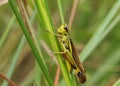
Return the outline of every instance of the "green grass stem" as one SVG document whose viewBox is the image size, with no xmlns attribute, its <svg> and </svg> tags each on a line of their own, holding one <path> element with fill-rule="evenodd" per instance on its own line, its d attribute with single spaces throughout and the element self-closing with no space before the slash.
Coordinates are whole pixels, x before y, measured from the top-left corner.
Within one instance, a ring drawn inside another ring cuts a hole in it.
<svg viewBox="0 0 120 86">
<path fill-rule="evenodd" d="M 20 55 L 21 50 L 22 52 L 22 48 L 23 48 L 26 41 L 26 39 L 24 35 L 23 35 L 17 49 L 16 52 L 15 52 L 11 62 L 11 64 L 6 75 L 7 78 L 10 79 L 14 71 L 14 69 L 17 63 L 18 59 Z M 2 85 L 3 86 L 8 86 L 8 82 L 6 81 L 4 81 Z"/>
<path fill-rule="evenodd" d="M 42 24 L 42 28 L 46 29 L 46 27 L 49 31 L 53 32 L 54 30 L 50 15 L 49 15 L 48 11 L 49 13 L 49 9 L 46 9 L 49 7 L 45 5 L 48 5 L 46 1 L 47 0 L 35 0 L 35 3 L 37 7 L 39 16 L 40 18 L 40 20 Z M 67 86 L 71 86 L 71 83 L 69 78 L 69 74 L 64 63 L 63 64 L 63 60 L 61 56 L 57 55 L 57 58 L 60 65 L 61 69 L 62 72 L 67 85 Z M 54 52 L 58 52 L 59 50 L 58 42 L 56 40 L 55 36 L 52 35 L 48 33 L 48 39 L 49 39 Z"/>
<path fill-rule="evenodd" d="M 106 58 L 109 58 L 104 61 L 106 62 L 103 62 L 103 63 L 98 69 L 96 72 L 89 81 L 86 86 L 92 86 L 101 79 L 104 75 L 108 73 L 108 70 L 109 72 L 111 68 L 112 69 L 115 65 L 116 64 L 120 61 L 120 46 L 118 47 L 117 48 L 117 49 L 113 51 L 112 50 L 112 54 L 111 52 L 110 55 Z"/>
<path fill-rule="evenodd" d="M 48 75 L 48 71 L 45 65 L 44 64 L 44 63 L 41 58 L 38 51 L 37 52 L 37 48 L 36 48 L 32 39 L 23 21 L 17 9 L 16 2 L 15 4 L 14 0 L 9 0 L 10 5 L 12 9 L 15 14 L 18 21 L 21 27 L 21 28 L 23 31 L 28 42 L 35 57 L 42 71 L 42 72 L 44 75 L 49 85 L 49 86 L 53 86 L 53 82 L 49 74 Z"/>
<path fill-rule="evenodd" d="M 59 14 L 60 12 L 61 23 L 64 24 L 64 15 L 62 7 L 62 1 L 61 0 L 57 0 L 58 2 Z"/>
<path fill-rule="evenodd" d="M 15 16 L 13 15 L 10 21 L 10 22 L 5 30 L 5 31 L 0 40 L 0 48 L 1 48 L 8 34 L 9 33 L 13 23 L 14 23 L 15 19 Z"/>
<path fill-rule="evenodd" d="M 107 32 L 107 29 L 106 28 L 117 12 L 119 10 L 120 6 L 120 0 L 117 0 L 116 3 L 115 3 L 106 17 L 98 28 L 92 37 L 83 50 L 80 55 L 82 63 L 87 57 L 88 57 L 100 42 L 101 41 L 103 40 L 104 37 L 100 37 L 105 34 L 107 33 L 104 33 L 106 29 Z M 99 42 L 99 37 L 100 38 L 103 38 L 101 39 L 100 40 Z"/>
</svg>

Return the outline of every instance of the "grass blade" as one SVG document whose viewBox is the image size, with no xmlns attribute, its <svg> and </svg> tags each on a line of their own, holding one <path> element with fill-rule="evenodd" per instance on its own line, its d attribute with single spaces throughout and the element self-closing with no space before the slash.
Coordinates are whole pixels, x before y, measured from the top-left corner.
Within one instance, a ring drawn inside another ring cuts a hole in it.
<svg viewBox="0 0 120 86">
<path fill-rule="evenodd" d="M 59 14 L 60 12 L 61 23 L 64 24 L 64 18 L 62 6 L 62 1 L 61 0 L 57 0 L 58 2 Z"/>
<path fill-rule="evenodd" d="M 30 46 L 34 55 L 35 55 L 37 61 L 42 71 L 42 72 L 44 75 L 47 81 L 50 86 L 53 86 L 53 82 L 51 78 L 48 73 L 48 71 L 45 65 L 44 64 L 44 63 L 41 58 L 38 51 L 37 50 L 37 49 L 34 44 L 32 39 L 28 31 L 27 30 L 27 29 L 24 23 L 23 22 L 23 21 L 16 7 L 17 7 L 14 1 L 15 0 L 9 0 L 10 6 L 11 4 L 12 9 L 14 12 L 19 23 L 21 27 L 21 28 L 23 31 Z"/>
<path fill-rule="evenodd" d="M 6 38 L 11 28 L 13 23 L 14 23 L 15 18 L 14 14 L 13 16 L 10 21 L 10 22 L 7 27 L 2 37 L 1 36 L 0 44 L 0 48 L 1 48 L 4 42 L 4 41 Z"/>
<path fill-rule="evenodd" d="M 81 53 L 80 55 L 82 63 L 87 57 L 88 57 L 98 44 L 98 42 L 97 44 L 99 37 L 100 39 L 103 34 L 107 26 L 110 22 L 119 9 L 120 5 L 120 0 L 117 0 L 116 2 L 109 13 L 108 14 L 107 16 L 102 23 L 98 28 L 93 36 L 87 44 L 84 49 Z M 101 40 L 102 40 L 102 39 L 101 38 Z M 95 44 L 97 45 L 94 45 Z"/>
<path fill-rule="evenodd" d="M 21 40 L 15 53 L 13 57 L 11 62 L 12 62 L 10 67 L 6 75 L 7 78 L 10 79 L 14 71 L 14 69 L 17 63 L 17 61 L 20 55 L 20 53 L 22 49 L 23 48 L 26 41 L 25 37 L 23 36 L 21 39 Z M 3 86 L 8 86 L 8 82 L 6 81 L 4 81 L 2 85 Z"/>
<path fill-rule="evenodd" d="M 48 10 L 50 9 L 46 9 L 49 7 L 45 5 L 47 5 L 47 4 L 46 0 L 35 0 L 35 3 L 37 7 L 40 19 L 40 20 L 42 24 L 41 23 L 42 28 L 46 29 L 44 28 L 46 28 L 50 31 L 53 32 L 54 30 L 53 25 L 51 20 L 51 16 L 50 18 L 48 11 L 49 12 Z M 57 56 L 57 59 L 60 65 L 61 69 L 62 72 L 67 85 L 67 86 L 71 86 L 71 83 L 69 78 L 69 74 L 64 63 L 63 62 L 62 56 L 61 58 L 58 54 Z M 59 47 L 56 40 L 55 36 L 52 35 L 48 33 L 48 40 L 50 40 L 51 45 L 53 49 L 53 51 L 57 52 L 58 50 L 59 52 Z"/>
<path fill-rule="evenodd" d="M 96 73 L 95 73 L 87 84 L 86 86 L 93 86 L 94 84 L 95 83 L 101 79 L 108 71 L 114 67 L 114 65 L 118 63 L 120 59 L 120 51 L 119 53 L 120 49 L 120 45 L 119 48 L 118 46 L 116 50 L 114 50 L 114 52 L 109 55 L 107 60 L 102 64 L 100 68 L 99 67 Z"/>
<path fill-rule="evenodd" d="M 113 86 L 120 86 L 120 79 L 118 81 L 117 80 Z"/>
</svg>

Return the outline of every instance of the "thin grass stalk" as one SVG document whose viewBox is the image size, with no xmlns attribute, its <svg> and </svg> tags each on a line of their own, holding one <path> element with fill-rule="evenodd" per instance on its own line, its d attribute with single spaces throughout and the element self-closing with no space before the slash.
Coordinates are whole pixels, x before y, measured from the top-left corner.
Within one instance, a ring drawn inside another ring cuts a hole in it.
<svg viewBox="0 0 120 86">
<path fill-rule="evenodd" d="M 39 15 L 41 20 L 40 20 L 44 29 L 46 29 L 46 27 L 49 31 L 53 32 L 54 28 L 53 29 L 53 25 L 51 21 L 51 17 L 50 17 L 48 12 L 50 12 L 47 10 L 50 10 L 46 8 L 49 8 L 45 6 L 48 5 L 44 3 L 47 3 L 46 0 L 35 0 L 36 6 L 37 6 Z M 60 65 L 61 70 L 62 72 L 67 85 L 67 86 L 71 86 L 70 80 L 69 79 L 69 75 L 65 65 L 62 60 L 62 56 L 61 58 L 58 54 L 57 56 L 57 59 Z M 55 36 L 52 35 L 48 33 L 48 36 L 53 49 L 53 51 L 58 52 L 59 51 L 59 47 L 57 42 Z"/>
<path fill-rule="evenodd" d="M 20 8 L 24 9 L 20 11 L 22 14 L 23 17 L 24 15 L 24 19 L 25 21 L 23 22 L 26 22 L 26 26 L 28 30 L 29 30 L 33 40 L 34 40 L 35 45 L 38 51 L 41 58 L 44 63 L 45 66 L 47 67 L 43 58 L 43 57 L 40 47 L 39 42 L 36 37 L 36 35 L 32 27 L 32 23 L 31 22 L 32 22 L 34 21 L 29 22 L 31 21 L 29 19 L 24 7 L 21 1 L 21 4 L 19 0 L 18 1 L 19 5 L 19 9 Z"/>
<path fill-rule="evenodd" d="M 64 15 L 62 7 L 62 1 L 61 0 L 57 0 L 58 2 L 59 14 L 60 12 L 61 23 L 64 24 Z"/>
<path fill-rule="evenodd" d="M 88 55 L 89 56 L 98 44 L 96 44 L 96 43 L 98 40 L 103 34 L 107 26 L 113 18 L 119 9 L 120 7 L 120 0 L 117 0 L 116 3 L 115 3 L 106 17 L 103 21 L 102 23 L 98 28 L 95 33 L 87 44 L 83 50 L 80 55 L 82 63 L 87 57 L 88 59 Z M 95 47 L 94 43 L 95 44 L 97 45 Z"/>
<path fill-rule="evenodd" d="M 22 50 L 22 48 L 20 48 L 23 41 L 22 40 L 24 40 L 26 38 L 22 37 L 21 41 L 20 41 L 20 44 L 18 46 L 17 50 L 16 51 L 12 59 L 12 64 L 10 65 L 10 68 L 8 69 L 8 72 L 6 73 L 6 77 L 10 79 L 13 73 L 16 64 L 15 63 L 16 63 L 19 57 Z M 34 20 L 36 15 L 36 10 L 34 11 L 32 17 L 30 21 L 32 24 Z M 7 82 L 5 81 L 4 81 L 2 86 L 7 86 Z M 15 16 L 14 16 L 14 20 L 15 20 Z M 11 22 L 14 22 L 11 20 Z M 13 24 L 13 23 L 12 23 Z M 12 25 L 11 25 L 12 26 Z M 25 44 L 25 43 L 24 43 Z M 20 49 L 21 49 L 21 50 Z"/>
<path fill-rule="evenodd" d="M 23 48 L 26 41 L 24 34 L 21 38 L 21 40 L 15 53 L 14 54 L 13 58 L 12 59 L 11 64 L 6 75 L 7 78 L 10 79 L 14 71 L 14 69 L 17 63 L 17 61 L 20 55 L 21 50 L 22 52 L 22 48 Z M 8 86 L 8 82 L 6 81 L 5 80 L 2 84 L 2 86 Z"/>
<path fill-rule="evenodd" d="M 9 33 L 13 23 L 14 23 L 15 19 L 15 16 L 13 15 L 10 21 L 10 22 L 5 30 L 5 31 L 1 38 L 0 43 L 0 48 L 1 48 L 8 34 Z"/>
<path fill-rule="evenodd" d="M 68 25 L 70 29 L 71 29 L 75 16 L 76 12 L 79 2 L 79 0 L 74 0 L 73 5 L 71 10 L 70 17 Z"/>
<path fill-rule="evenodd" d="M 41 86 L 43 86 L 41 84 L 42 80 L 41 76 L 42 78 L 41 69 L 40 71 L 39 66 L 37 62 L 36 61 L 35 68 L 35 72 L 34 81 L 36 85 Z"/>
<path fill-rule="evenodd" d="M 61 0 L 57 0 L 58 1 L 58 8 L 59 8 L 60 18 L 61 18 L 61 24 L 64 24 L 64 13 L 63 14 L 62 1 Z M 67 79 L 67 82 L 71 85 L 73 85 L 73 84 L 75 85 L 76 84 L 71 82 L 72 81 L 69 76 L 67 76 L 67 78 L 66 78 L 66 76 L 64 76 L 65 79 Z M 69 72 L 67 71 L 68 75 L 69 75 Z M 74 79 L 74 78 L 71 78 Z M 67 70 L 67 69 L 66 69 Z M 73 81 L 74 81 L 74 80 Z"/>
<path fill-rule="evenodd" d="M 97 46 L 97 44 L 99 44 L 110 32 L 110 31 L 114 29 L 115 25 L 117 25 L 120 21 L 120 15 L 118 15 L 107 28 L 104 32 L 103 34 L 99 39 L 94 45 Z"/>
<path fill-rule="evenodd" d="M 111 68 L 112 69 L 115 65 L 116 64 L 120 61 L 120 51 L 119 53 L 120 49 L 120 45 L 119 47 L 117 47 L 116 51 L 115 49 L 113 53 L 113 50 L 111 54 L 110 52 L 110 54 L 107 58 L 109 59 L 105 60 L 105 62 L 102 62 L 104 63 L 100 66 L 96 72 L 89 81 L 86 85 L 87 86 L 92 86 L 97 82 L 103 77 L 104 77 L 104 75 L 108 73 L 108 70 L 109 72 Z"/>
<path fill-rule="evenodd" d="M 113 86 L 120 86 L 120 77 L 114 84 Z"/>
<path fill-rule="evenodd" d="M 44 63 L 41 58 L 38 51 L 37 52 L 37 48 L 36 48 L 32 39 L 28 31 L 27 30 L 27 29 L 18 11 L 16 7 L 17 7 L 15 2 L 13 1 L 15 0 L 9 0 L 10 6 L 11 4 L 12 9 L 15 14 L 18 21 L 21 27 L 21 28 L 23 31 L 30 46 L 34 55 L 35 55 L 35 57 L 42 71 L 42 72 L 44 75 L 49 85 L 49 86 L 53 86 L 53 82 L 49 74 L 48 75 L 48 71 L 45 65 L 44 64 Z"/>
</svg>

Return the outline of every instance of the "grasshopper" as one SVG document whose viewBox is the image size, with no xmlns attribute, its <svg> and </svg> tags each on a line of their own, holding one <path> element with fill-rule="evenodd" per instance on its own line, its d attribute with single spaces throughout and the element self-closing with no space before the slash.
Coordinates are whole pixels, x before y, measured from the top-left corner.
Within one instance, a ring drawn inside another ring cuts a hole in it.
<svg viewBox="0 0 120 86">
<path fill-rule="evenodd" d="M 61 52 L 57 52 L 54 54 L 62 54 L 65 60 L 68 71 L 68 72 L 72 73 L 70 72 L 75 71 L 75 74 L 80 82 L 83 83 L 86 81 L 86 74 L 83 66 L 79 59 L 78 54 L 76 51 L 76 50 L 72 41 L 70 37 L 70 33 L 68 27 L 68 25 L 66 24 L 64 24 L 60 26 L 57 30 L 57 34 L 55 33 L 51 33 L 54 34 L 56 36 L 57 36 L 61 49 Z"/>
</svg>

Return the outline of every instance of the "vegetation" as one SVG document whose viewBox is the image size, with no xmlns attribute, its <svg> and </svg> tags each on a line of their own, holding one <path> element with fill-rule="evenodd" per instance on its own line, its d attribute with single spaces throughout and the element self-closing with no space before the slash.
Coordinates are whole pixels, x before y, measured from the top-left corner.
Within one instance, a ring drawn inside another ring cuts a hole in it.
<svg viewBox="0 0 120 86">
<path fill-rule="evenodd" d="M 0 86 L 7 86 L 9 83 L 13 86 L 17 85 L 20 86 L 61 86 L 112 86 L 112 85 L 116 86 L 120 86 L 120 37 L 119 33 L 120 29 L 120 0 L 114 0 L 116 1 L 110 0 L 95 0 L 72 0 L 74 1 L 66 0 L 21 0 L 9 0 L 8 3 L 4 4 L 0 7 L 0 28 L 1 26 L 0 33 Z M 46 29 L 52 32 L 56 32 L 56 30 L 62 23 L 66 23 L 69 25 L 71 32 L 71 37 L 79 54 L 79 57 L 83 65 L 86 70 L 87 77 L 87 81 L 82 85 L 73 74 L 72 77 L 68 72 L 62 55 L 55 55 L 54 57 L 54 52 L 60 51 L 59 43 L 57 39 L 54 35 L 47 33 Z"/>
</svg>

